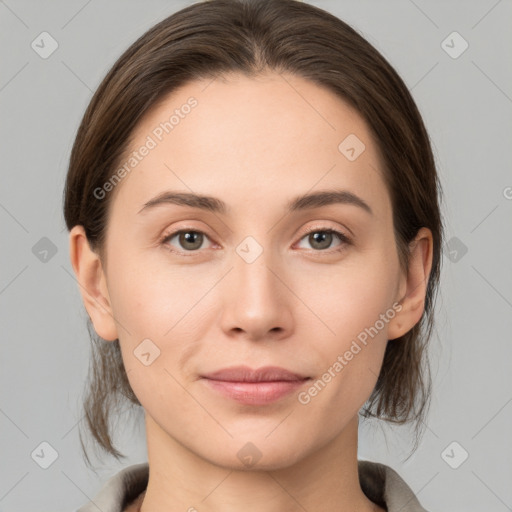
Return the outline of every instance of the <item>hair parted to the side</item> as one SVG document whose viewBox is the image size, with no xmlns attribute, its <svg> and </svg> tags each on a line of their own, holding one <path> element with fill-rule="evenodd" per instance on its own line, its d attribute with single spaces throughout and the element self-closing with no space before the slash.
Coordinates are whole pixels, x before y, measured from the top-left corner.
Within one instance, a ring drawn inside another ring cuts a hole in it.
<svg viewBox="0 0 512 512">
<path fill-rule="evenodd" d="M 385 58 L 362 36 L 342 20 L 319 8 L 297 0 L 210 0 L 191 5 L 171 15 L 148 30 L 123 53 L 104 78 L 90 101 L 76 135 L 71 155 L 64 193 L 64 216 L 68 230 L 77 225 L 83 225 L 90 245 L 105 262 L 104 246 L 108 211 L 113 193 L 100 200 L 92 192 L 108 181 L 115 172 L 127 150 L 133 130 L 150 108 L 180 86 L 199 78 L 215 78 L 234 72 L 255 76 L 266 70 L 291 73 L 307 79 L 333 92 L 356 109 L 371 129 L 381 155 L 384 178 L 392 201 L 394 230 L 401 267 L 408 269 L 409 244 L 422 226 L 429 228 L 433 236 L 433 259 L 422 318 L 407 334 L 388 342 L 381 372 L 375 387 L 362 412 L 364 417 L 376 417 L 400 424 L 415 421 L 417 440 L 430 401 L 431 379 L 426 348 L 432 333 L 434 304 L 440 273 L 443 229 L 439 203 L 442 194 L 429 138 L 420 114 L 408 88 Z M 84 407 L 86 424 L 98 446 L 118 459 L 124 456 L 113 445 L 110 424 L 112 409 L 124 400 L 134 405 L 141 405 L 130 387 L 123 364 L 118 340 L 107 342 L 90 329 L 93 356 L 91 360 Z M 80 435 L 83 451 L 89 464 L 89 460 Z"/>
</svg>

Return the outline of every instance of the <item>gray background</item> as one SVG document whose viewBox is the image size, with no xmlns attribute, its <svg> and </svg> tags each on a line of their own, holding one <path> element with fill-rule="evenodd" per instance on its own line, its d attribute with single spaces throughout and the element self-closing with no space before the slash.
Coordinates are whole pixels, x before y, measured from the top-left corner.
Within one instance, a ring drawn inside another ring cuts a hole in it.
<svg viewBox="0 0 512 512">
<path fill-rule="evenodd" d="M 511 1 L 323 1 L 311 1 L 355 26 L 392 63 L 410 88 L 430 131 L 445 195 L 444 214 L 448 244 L 443 255 L 442 284 L 438 301 L 437 332 L 431 344 L 434 384 L 432 407 L 420 448 L 405 462 L 410 449 L 408 428 L 381 427 L 373 422 L 361 425 L 360 457 L 389 464 L 403 476 L 429 511 L 512 511 L 512 393 L 510 332 L 512 328 L 512 179 L 511 164 L 512 116 Z M 88 365 L 89 345 L 85 313 L 69 260 L 68 237 L 62 214 L 62 190 L 74 134 L 93 91 L 118 56 L 149 27 L 191 1 L 48 1 L 0 0 L 0 138 L 2 142 L 0 206 L 1 239 L 0 292 L 1 333 L 0 402 L 0 511 L 72 511 L 92 498 L 110 475 L 127 465 L 147 460 L 143 422 L 133 424 L 121 416 L 118 446 L 129 457 L 122 465 L 109 458 L 96 474 L 87 470 L 81 456 L 77 427 L 81 417 L 80 400 Z M 56 51 L 44 60 L 30 45 L 45 30 L 59 43 Z M 45 453 L 58 456 L 47 469 L 40 468 L 42 443 Z M 458 36 L 446 38 L 456 30 L 470 46 L 461 54 L 463 42 Z"/>
</svg>

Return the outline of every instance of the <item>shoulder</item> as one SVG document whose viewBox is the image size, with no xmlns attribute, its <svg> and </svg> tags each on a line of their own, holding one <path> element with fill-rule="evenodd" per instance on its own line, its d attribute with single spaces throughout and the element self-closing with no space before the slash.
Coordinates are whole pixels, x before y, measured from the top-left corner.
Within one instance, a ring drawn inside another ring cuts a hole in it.
<svg viewBox="0 0 512 512">
<path fill-rule="evenodd" d="M 81 507 L 75 512 L 97 512 L 99 508 L 103 512 L 122 512 L 128 504 L 132 501 L 142 492 L 146 489 L 149 475 L 149 464 L 147 462 L 129 466 L 121 470 L 106 481 L 93 499 Z"/>
<path fill-rule="evenodd" d="M 358 460 L 359 476 L 361 487 L 363 491 L 369 499 L 391 512 L 428 512 L 421 505 L 414 493 L 411 489 L 395 470 L 384 464 L 370 461 Z"/>
</svg>

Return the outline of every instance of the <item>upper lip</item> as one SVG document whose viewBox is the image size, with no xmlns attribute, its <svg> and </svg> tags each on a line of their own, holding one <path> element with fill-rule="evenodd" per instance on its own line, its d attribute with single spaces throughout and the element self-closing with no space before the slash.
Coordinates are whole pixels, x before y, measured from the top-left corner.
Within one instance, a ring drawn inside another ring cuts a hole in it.
<svg viewBox="0 0 512 512">
<path fill-rule="evenodd" d="M 308 377 L 295 373 L 280 367 L 273 366 L 269 366 L 253 369 L 247 366 L 235 366 L 202 375 L 202 377 L 214 380 L 218 380 L 234 382 L 261 382 L 284 381 L 294 381 L 307 379 Z"/>
</svg>

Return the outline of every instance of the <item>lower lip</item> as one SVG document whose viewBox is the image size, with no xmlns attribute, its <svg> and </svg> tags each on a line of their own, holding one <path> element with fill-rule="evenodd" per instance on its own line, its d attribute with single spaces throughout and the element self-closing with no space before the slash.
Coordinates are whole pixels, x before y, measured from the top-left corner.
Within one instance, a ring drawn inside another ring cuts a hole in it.
<svg viewBox="0 0 512 512">
<path fill-rule="evenodd" d="M 276 401 L 291 393 L 305 384 L 309 379 L 290 381 L 252 382 L 234 382 L 214 380 L 205 378 L 205 380 L 211 388 L 227 397 L 232 399 L 242 404 L 251 405 L 265 405 Z"/>
</svg>

